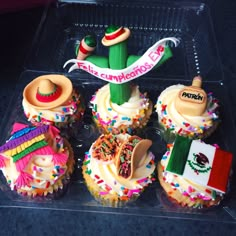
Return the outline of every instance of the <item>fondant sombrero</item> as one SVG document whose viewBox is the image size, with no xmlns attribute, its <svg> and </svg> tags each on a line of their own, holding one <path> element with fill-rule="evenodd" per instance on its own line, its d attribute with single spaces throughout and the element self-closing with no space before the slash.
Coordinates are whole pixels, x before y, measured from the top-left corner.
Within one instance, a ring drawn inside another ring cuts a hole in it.
<svg viewBox="0 0 236 236">
<path fill-rule="evenodd" d="M 64 104 L 70 97 L 72 93 L 73 89 L 73 87 L 71 81 L 66 77 L 62 75 L 53 74 L 51 75 L 46 75 L 40 76 L 35 79 L 28 84 L 25 88 L 23 92 L 23 96 L 26 102 L 30 104 L 33 107 L 39 109 L 51 109 L 59 106 Z"/>
<path fill-rule="evenodd" d="M 110 26 L 106 29 L 105 34 L 105 35 L 102 39 L 102 44 L 105 46 L 110 46 L 126 40 L 130 35 L 130 30 L 127 28 L 114 26 Z"/>
</svg>

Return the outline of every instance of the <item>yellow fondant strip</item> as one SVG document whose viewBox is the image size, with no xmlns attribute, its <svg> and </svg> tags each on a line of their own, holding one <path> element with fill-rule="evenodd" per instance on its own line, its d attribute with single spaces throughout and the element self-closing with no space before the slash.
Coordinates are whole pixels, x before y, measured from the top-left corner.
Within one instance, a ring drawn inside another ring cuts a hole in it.
<svg viewBox="0 0 236 236">
<path fill-rule="evenodd" d="M 23 151 L 27 148 L 34 144 L 35 143 L 40 141 L 44 139 L 45 138 L 44 134 L 42 134 L 32 139 L 27 141 L 28 142 L 23 143 L 15 148 L 10 150 L 8 150 L 4 153 L 6 156 L 10 156 L 11 157 Z"/>
</svg>

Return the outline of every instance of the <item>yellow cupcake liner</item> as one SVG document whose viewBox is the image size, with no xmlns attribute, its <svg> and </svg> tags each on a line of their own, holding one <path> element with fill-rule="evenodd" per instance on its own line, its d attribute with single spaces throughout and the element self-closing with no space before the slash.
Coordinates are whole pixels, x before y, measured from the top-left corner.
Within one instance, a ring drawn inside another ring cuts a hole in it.
<svg viewBox="0 0 236 236">
<path fill-rule="evenodd" d="M 131 198 L 124 198 L 120 197 L 117 193 L 112 193 L 114 194 L 109 193 L 104 195 L 102 195 L 99 193 L 105 191 L 99 187 L 93 180 L 90 176 L 90 175 L 86 173 L 87 168 L 86 166 L 82 166 L 82 171 L 86 186 L 91 195 L 93 196 L 95 200 L 101 204 L 101 205 L 111 207 L 121 207 L 125 206 L 129 203 L 133 202 L 137 200 L 141 193 L 141 192 L 138 194 L 133 194 Z"/>
<path fill-rule="evenodd" d="M 219 204 L 223 197 L 217 196 L 215 200 L 206 200 L 200 199 L 198 198 L 194 200 L 187 196 L 182 195 L 182 193 L 177 189 L 173 189 L 171 185 L 163 180 L 163 174 L 162 176 L 163 171 L 162 166 L 159 161 L 157 168 L 157 172 L 159 181 L 170 201 L 174 202 L 179 205 L 183 207 L 196 208 L 203 208 L 203 207 L 207 208 L 213 206 L 219 205 Z"/>
</svg>

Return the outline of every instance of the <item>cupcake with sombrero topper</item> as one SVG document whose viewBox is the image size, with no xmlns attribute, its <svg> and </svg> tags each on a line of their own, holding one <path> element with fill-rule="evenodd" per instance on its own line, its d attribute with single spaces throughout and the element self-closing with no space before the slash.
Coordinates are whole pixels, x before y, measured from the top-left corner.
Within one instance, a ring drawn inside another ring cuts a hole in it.
<svg viewBox="0 0 236 236">
<path fill-rule="evenodd" d="M 104 46 L 108 47 L 109 50 L 108 57 L 95 55 L 92 53 L 96 47 L 96 39 L 91 35 L 86 36 L 81 42 L 76 52 L 77 54 L 77 59 L 72 59 L 66 62 L 64 67 L 71 62 L 76 63 L 68 70 L 70 72 L 76 69 L 82 69 L 109 83 L 96 91 L 91 100 L 92 110 L 92 114 L 95 122 L 102 132 L 107 133 L 121 133 L 126 132 L 133 133 L 134 130 L 146 126 L 152 112 L 152 103 L 145 92 L 144 93 L 140 92 L 139 88 L 140 87 L 130 82 L 130 81 L 146 73 L 155 67 L 156 68 L 162 64 L 172 56 L 170 48 L 166 43 L 166 41 L 171 40 L 175 43 L 177 43 L 177 39 L 171 38 L 160 40 L 142 56 L 136 55 L 128 55 L 127 41 L 129 38 L 131 33 L 128 28 L 111 25 L 106 29 L 105 34 L 101 41 Z M 93 68 L 93 72 L 91 72 L 85 68 Z M 154 57 L 149 58 L 152 52 Z"/>
<path fill-rule="evenodd" d="M 43 75 L 36 78 L 32 81 L 24 88 L 23 95 L 23 99 L 22 103 L 24 112 L 27 118 L 32 124 L 37 125 L 45 124 L 56 125 L 57 127 L 61 127 L 69 125 L 75 122 L 80 121 L 83 116 L 84 112 L 84 106 L 82 98 L 80 94 L 76 88 L 73 88 L 72 82 L 66 77 L 62 75 L 54 74 L 47 75 Z"/>
</svg>

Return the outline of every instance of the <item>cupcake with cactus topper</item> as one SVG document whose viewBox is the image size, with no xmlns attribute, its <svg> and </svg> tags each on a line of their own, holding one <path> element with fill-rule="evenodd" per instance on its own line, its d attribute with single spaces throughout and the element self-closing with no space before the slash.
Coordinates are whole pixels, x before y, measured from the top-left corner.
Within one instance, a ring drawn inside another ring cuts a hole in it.
<svg viewBox="0 0 236 236">
<path fill-rule="evenodd" d="M 130 36 L 130 29 L 123 27 L 119 27 L 111 25 L 105 30 L 105 35 L 102 39 L 102 44 L 109 48 L 108 57 L 95 55 L 91 53 L 95 48 L 96 43 L 92 36 L 87 36 L 82 40 L 78 50 L 77 59 L 72 59 L 66 62 L 64 67 L 69 63 L 75 63 L 69 70 L 70 72 L 76 69 L 81 69 L 109 83 L 96 91 L 91 100 L 92 110 L 92 114 L 95 122 L 102 132 L 106 133 L 110 132 L 115 133 L 132 132 L 137 129 L 146 126 L 152 112 L 153 107 L 152 103 L 145 92 L 143 94 L 139 89 L 139 85 L 131 84 L 131 80 L 139 77 L 145 74 L 152 69 L 159 66 L 172 56 L 172 53 L 169 46 L 167 46 L 166 41 L 171 41 L 177 44 L 178 40 L 175 38 L 167 38 L 159 41 L 146 51 L 143 56 L 131 55 L 128 54 L 127 41 Z"/>
<path fill-rule="evenodd" d="M 182 206 L 198 208 L 207 207 L 218 205 L 228 191 L 229 179 L 231 173 L 232 159 L 232 153 L 223 150 L 216 146 L 204 143 L 200 140 L 194 140 L 181 136 L 177 135 L 175 142 L 167 145 L 167 152 L 163 155 L 162 159 L 158 164 L 158 177 L 161 185 L 169 198 L 178 204 Z"/>
<path fill-rule="evenodd" d="M 64 127 L 69 126 L 73 123 L 81 121 L 85 110 L 82 97 L 77 89 L 73 87 L 71 81 L 66 77 L 62 75 L 54 74 L 49 74 L 40 76 L 31 81 L 24 89 L 23 94 L 23 100 L 22 102 L 24 113 L 28 120 L 34 125 L 40 125 L 45 124 L 50 125 L 54 125 L 58 127 Z"/>
<path fill-rule="evenodd" d="M 31 127 L 27 125 L 19 123 L 14 123 L 10 139 L 0 147 L 0 166 L 3 174 L 12 191 L 16 191 L 21 194 L 35 197 L 36 196 L 52 196 L 64 187 L 69 181 L 70 175 L 72 174 L 74 167 L 74 157 L 72 149 L 68 141 L 60 136 L 60 132 L 55 126 L 43 125 L 35 127 Z"/>
<path fill-rule="evenodd" d="M 152 177 L 155 169 L 154 155 L 149 150 L 152 143 L 150 140 L 142 139 L 137 136 L 131 136 L 128 134 L 123 134 L 115 135 L 110 133 L 108 134 L 102 134 L 92 145 L 89 151 L 86 153 L 82 169 L 84 179 L 88 189 L 95 199 L 104 205 L 113 207 L 122 206 L 137 199 L 148 185 L 152 183 L 155 179 Z"/>
<path fill-rule="evenodd" d="M 214 97 L 212 93 L 205 94 L 207 93 L 201 88 L 202 84 L 202 79 L 200 76 L 196 76 L 193 80 L 191 86 L 186 86 L 181 84 L 173 85 L 165 89 L 159 96 L 156 105 L 155 105 L 158 116 L 158 120 L 160 125 L 163 129 L 164 133 L 164 139 L 168 142 L 175 139 L 176 134 L 189 137 L 193 139 L 202 139 L 207 137 L 212 134 L 218 125 L 220 121 L 219 116 L 219 104 L 218 100 Z"/>
</svg>

